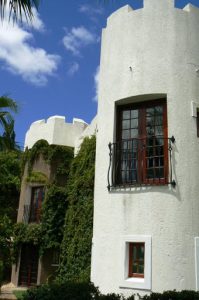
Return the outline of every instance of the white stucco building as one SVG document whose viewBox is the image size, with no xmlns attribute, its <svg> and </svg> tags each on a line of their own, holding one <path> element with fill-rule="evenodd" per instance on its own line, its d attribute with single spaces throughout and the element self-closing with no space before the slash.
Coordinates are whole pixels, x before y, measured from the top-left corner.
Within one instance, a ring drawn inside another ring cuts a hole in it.
<svg viewBox="0 0 199 300">
<path fill-rule="evenodd" d="M 199 105 L 199 9 L 189 4 L 183 9 L 174 8 L 174 0 L 144 0 L 144 8 L 135 11 L 129 6 L 125 6 L 113 13 L 107 20 L 107 26 L 102 33 L 98 117 L 94 210 L 94 223 L 91 280 L 105 293 L 115 292 L 127 294 L 133 292 L 146 293 L 152 291 L 195 289 L 199 288 L 199 169 L 199 141 L 197 130 L 197 113 Z"/>
<path fill-rule="evenodd" d="M 57 116 L 52 116 L 47 119 L 38 120 L 32 123 L 28 131 L 26 132 L 24 148 L 29 147 L 27 148 L 31 148 L 37 141 L 41 139 L 45 139 L 49 144 L 63 145 L 68 146 L 75 147 L 75 144 L 83 133 L 86 128 L 87 128 L 88 124 L 81 119 L 73 118 L 73 123 L 67 123 L 64 116 L 55 115 Z"/>
</svg>

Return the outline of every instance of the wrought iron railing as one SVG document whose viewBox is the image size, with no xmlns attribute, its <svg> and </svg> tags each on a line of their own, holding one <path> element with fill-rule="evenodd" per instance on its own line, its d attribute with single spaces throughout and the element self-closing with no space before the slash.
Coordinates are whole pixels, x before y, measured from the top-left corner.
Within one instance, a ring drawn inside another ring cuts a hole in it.
<svg viewBox="0 0 199 300">
<path fill-rule="evenodd" d="M 41 207 L 38 207 L 34 205 L 24 205 L 23 222 L 27 224 L 30 223 L 39 223 L 41 219 Z"/>
<path fill-rule="evenodd" d="M 172 150 L 172 146 L 175 142 L 175 138 L 172 136 L 171 138 L 167 138 L 160 136 L 151 136 L 146 138 L 134 138 L 113 143 L 109 143 L 109 155 L 110 159 L 107 178 L 108 180 L 108 185 L 107 187 L 109 191 L 115 187 L 137 186 L 144 185 L 157 185 L 170 184 L 175 188 L 176 183 L 173 177 Z"/>
</svg>

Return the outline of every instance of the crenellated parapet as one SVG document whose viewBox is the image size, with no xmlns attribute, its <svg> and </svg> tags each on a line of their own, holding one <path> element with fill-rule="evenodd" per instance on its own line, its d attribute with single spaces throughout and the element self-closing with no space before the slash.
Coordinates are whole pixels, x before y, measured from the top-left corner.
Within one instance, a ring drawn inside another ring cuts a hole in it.
<svg viewBox="0 0 199 300">
<path fill-rule="evenodd" d="M 43 139 L 47 140 L 49 144 L 63 145 L 68 146 L 75 147 L 75 140 L 80 136 L 87 126 L 88 124 L 81 119 L 73 118 L 73 123 L 67 123 L 64 116 L 53 116 L 44 121 L 44 119 L 33 122 L 30 127 L 26 134 L 24 147 L 30 148 L 34 145 L 37 140 Z"/>
</svg>

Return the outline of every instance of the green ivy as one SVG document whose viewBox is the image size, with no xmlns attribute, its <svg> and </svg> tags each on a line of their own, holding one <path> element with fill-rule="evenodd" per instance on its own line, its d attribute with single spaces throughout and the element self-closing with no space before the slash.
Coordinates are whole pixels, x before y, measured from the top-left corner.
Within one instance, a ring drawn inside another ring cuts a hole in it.
<svg viewBox="0 0 199 300">
<path fill-rule="evenodd" d="M 30 243 L 34 245 L 40 245 L 42 236 L 41 224 L 37 224 L 33 223 L 29 224 L 20 223 L 16 223 L 14 226 L 13 235 L 13 260 L 17 260 L 19 252 L 19 248 L 20 249 L 22 244 L 26 243 Z"/>
<path fill-rule="evenodd" d="M 44 253 L 45 250 L 51 248 L 59 248 L 61 242 L 63 238 L 64 224 L 65 215 L 67 207 L 67 197 L 66 188 L 62 187 L 59 187 L 55 185 L 51 185 L 47 190 L 44 203 L 42 207 L 42 242 L 40 248 L 41 253 Z"/>
<path fill-rule="evenodd" d="M 0 209 L 0 218 L 5 215 L 9 216 L 14 222 L 16 220 L 18 204 L 20 187 L 20 164 L 21 152 L 17 151 L 3 151 L 5 152 L 0 152 Z"/>
<path fill-rule="evenodd" d="M 50 166 L 53 176 L 50 181 L 58 185 L 65 185 L 66 183 L 66 177 L 68 176 L 71 162 L 74 156 L 72 147 L 56 145 L 49 145 L 47 141 L 45 140 L 38 140 L 30 150 L 26 149 L 23 156 L 22 166 L 23 172 L 26 165 L 28 165 L 28 176 L 31 176 L 32 171 L 34 163 L 41 156 L 48 165 Z"/>
<path fill-rule="evenodd" d="M 48 178 L 47 177 L 44 173 L 40 172 L 38 172 L 32 171 L 28 177 L 26 179 L 27 182 L 32 183 L 39 183 L 46 184 L 48 182 Z"/>
<path fill-rule="evenodd" d="M 92 229 L 93 225 L 93 202 L 94 180 L 95 156 L 95 149 L 96 141 L 95 136 L 89 138 L 85 138 L 78 154 L 74 159 L 71 168 L 67 185 L 68 203 L 68 208 L 66 212 L 64 236 L 61 248 L 61 262 L 59 271 L 58 280 L 62 281 L 71 280 L 75 280 L 88 281 L 90 276 L 91 252 Z"/>
<path fill-rule="evenodd" d="M 14 231 L 14 244 L 13 248 L 14 257 L 17 258 L 17 251 L 23 243 L 33 243 L 34 245 L 38 245 L 40 255 L 44 254 L 46 249 L 55 248 L 59 248 L 63 238 L 64 222 L 67 205 L 67 198 L 66 185 L 72 159 L 73 159 L 73 148 L 65 146 L 53 145 L 49 145 L 46 140 L 38 140 L 30 150 L 26 149 L 23 156 L 22 165 L 23 170 L 27 167 L 28 173 L 26 179 L 27 182 L 44 184 L 46 188 L 44 203 L 42 205 L 42 213 L 41 224 L 26 224 L 20 223 L 16 224 Z M 46 175 L 38 171 L 33 171 L 33 166 L 36 160 L 41 157 L 50 167 L 51 171 L 49 181 Z"/>
</svg>

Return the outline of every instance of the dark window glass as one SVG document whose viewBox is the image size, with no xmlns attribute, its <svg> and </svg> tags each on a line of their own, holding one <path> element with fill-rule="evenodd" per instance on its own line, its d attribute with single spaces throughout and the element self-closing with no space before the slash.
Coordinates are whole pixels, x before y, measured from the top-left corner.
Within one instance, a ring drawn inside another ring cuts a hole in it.
<svg viewBox="0 0 199 300">
<path fill-rule="evenodd" d="M 143 243 L 129 243 L 129 277 L 144 277 L 144 262 L 145 244 Z"/>
<path fill-rule="evenodd" d="M 42 186 L 38 187 L 34 187 L 32 188 L 31 199 L 30 215 L 29 222 L 38 222 L 40 221 L 41 213 L 41 209 L 42 203 L 44 199 L 44 187 Z"/>
</svg>

